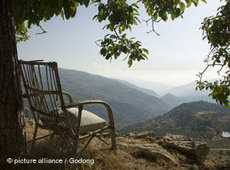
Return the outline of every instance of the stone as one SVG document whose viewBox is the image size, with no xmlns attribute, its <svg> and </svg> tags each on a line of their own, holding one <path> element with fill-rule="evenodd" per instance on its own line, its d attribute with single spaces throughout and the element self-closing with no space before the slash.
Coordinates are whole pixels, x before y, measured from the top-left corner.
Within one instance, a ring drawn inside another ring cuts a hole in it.
<svg viewBox="0 0 230 170">
<path fill-rule="evenodd" d="M 126 134 L 125 133 L 125 137 L 132 137 L 136 136 L 137 132 L 130 132 Z"/>
<path fill-rule="evenodd" d="M 178 164 L 178 160 L 173 157 L 168 151 L 159 145 L 155 143 L 147 144 L 135 144 L 119 143 L 120 148 L 122 148 L 128 151 L 132 155 L 135 157 L 142 158 L 143 158 L 150 161 L 163 162 L 161 161 L 175 164 Z"/>
<path fill-rule="evenodd" d="M 146 132 L 141 132 L 136 134 L 134 137 L 135 139 L 139 139 L 149 137 L 156 137 L 155 133 L 154 133 L 151 131 L 144 131 Z"/>
<path fill-rule="evenodd" d="M 166 149 L 173 149 L 178 151 L 186 155 L 187 158 L 192 159 L 200 164 L 202 164 L 206 157 L 209 151 L 209 149 L 207 145 L 207 143 L 203 143 L 201 142 L 195 141 L 191 138 L 186 137 L 181 135 L 178 135 L 166 134 L 162 139 L 158 141 L 158 144 L 165 148 Z"/>
</svg>

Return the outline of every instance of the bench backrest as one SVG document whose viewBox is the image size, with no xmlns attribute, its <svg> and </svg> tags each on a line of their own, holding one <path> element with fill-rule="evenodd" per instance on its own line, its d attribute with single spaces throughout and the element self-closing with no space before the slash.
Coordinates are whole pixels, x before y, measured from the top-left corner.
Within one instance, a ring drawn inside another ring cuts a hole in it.
<svg viewBox="0 0 230 170">
<path fill-rule="evenodd" d="M 19 71 L 22 78 L 23 83 L 25 92 L 27 98 L 31 109 L 34 116 L 35 121 L 39 124 L 39 119 L 43 117 L 45 121 L 51 121 L 48 123 L 52 124 L 54 123 L 60 122 L 60 116 L 58 113 L 58 109 L 63 109 L 64 104 L 65 105 L 62 92 L 61 85 L 58 72 L 57 63 L 55 62 L 32 61 L 27 61 L 19 60 Z"/>
</svg>

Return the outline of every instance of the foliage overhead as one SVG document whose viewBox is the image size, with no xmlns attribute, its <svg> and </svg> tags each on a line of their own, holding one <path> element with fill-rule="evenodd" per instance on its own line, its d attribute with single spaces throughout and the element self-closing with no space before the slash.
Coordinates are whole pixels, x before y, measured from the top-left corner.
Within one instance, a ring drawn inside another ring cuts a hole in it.
<svg viewBox="0 0 230 170">
<path fill-rule="evenodd" d="M 154 32 L 158 35 L 154 28 L 154 24 L 162 20 L 166 22 L 170 18 L 173 20 L 179 17 L 183 17 L 183 14 L 186 8 L 190 7 L 192 4 L 196 6 L 199 4 L 200 0 L 138 0 L 134 1 L 120 0 L 38 0 L 13 0 L 14 17 L 17 37 L 17 41 L 25 41 L 29 39 L 28 30 L 31 26 L 36 25 L 41 27 L 39 23 L 48 21 L 54 16 L 62 16 L 62 18 L 67 20 L 76 16 L 78 7 L 81 6 L 97 5 L 98 10 L 93 19 L 105 25 L 102 27 L 111 33 L 104 36 L 104 38 L 97 41 L 97 45 L 100 46 L 100 54 L 107 59 L 117 59 L 118 57 L 123 55 L 128 61 L 129 68 L 132 64 L 136 60 L 138 61 L 148 59 L 148 50 L 142 47 L 142 43 L 134 38 L 136 37 L 129 37 L 127 31 L 131 31 L 132 27 L 140 23 L 139 14 L 139 6 L 143 5 L 149 18 L 145 21 L 151 23 L 151 32 Z M 229 73 L 230 63 L 229 51 L 230 37 L 230 2 L 225 0 L 226 4 L 219 8 L 219 10 L 216 16 L 206 18 L 202 24 L 202 28 L 204 32 L 204 38 L 207 39 L 211 47 L 211 52 L 207 60 L 208 67 L 212 66 L 214 67 L 219 66 L 228 68 L 222 80 L 211 83 L 206 81 L 202 82 L 202 80 L 198 81 L 198 89 L 210 89 L 213 91 L 210 95 L 218 102 L 222 104 L 229 105 L 228 98 L 230 94 L 230 77 Z M 200 74 L 201 78 L 207 68 Z M 201 1 L 206 2 L 206 0 L 202 0 Z"/>
<path fill-rule="evenodd" d="M 143 4 L 149 17 L 149 19 L 145 22 L 152 22 L 152 31 L 155 31 L 153 25 L 160 20 L 167 21 L 168 17 L 170 16 L 172 20 L 182 15 L 186 7 L 190 7 L 193 3 L 196 7 L 200 1 L 198 0 L 137 0 L 130 4 L 125 0 L 51 0 L 13 0 L 14 4 L 14 16 L 16 27 L 17 37 L 17 41 L 25 41 L 29 39 L 28 30 L 32 25 L 40 26 L 41 21 L 45 22 L 51 19 L 52 17 L 61 15 L 63 19 L 67 19 L 67 20 L 76 16 L 77 7 L 82 6 L 88 7 L 89 5 L 93 4 L 98 6 L 98 13 L 92 18 L 99 22 L 108 21 L 108 23 L 102 28 L 108 30 L 112 33 L 105 35 L 103 40 L 98 40 L 97 43 L 101 48 L 100 53 L 106 59 L 118 58 L 121 54 L 125 55 L 128 60 L 128 65 L 131 66 L 134 60 L 138 60 L 138 61 L 147 59 L 148 51 L 147 49 L 143 48 L 140 41 L 136 41 L 134 37 L 127 37 L 127 30 L 131 30 L 132 27 L 140 22 L 138 9 L 139 5 Z"/>
<path fill-rule="evenodd" d="M 199 74 L 200 79 L 197 83 L 200 90 L 204 89 L 209 89 L 212 91 L 209 95 L 218 102 L 227 106 L 230 104 L 229 98 L 230 94 L 230 1 L 226 0 L 226 3 L 218 9 L 218 13 L 214 16 L 209 17 L 205 18 L 202 24 L 202 28 L 204 36 L 203 39 L 207 39 L 211 49 L 210 53 L 205 61 L 208 64 L 204 71 Z M 202 76 L 209 67 L 221 67 L 218 71 L 219 75 L 222 70 L 224 70 L 223 79 L 214 82 L 202 81 Z"/>
</svg>

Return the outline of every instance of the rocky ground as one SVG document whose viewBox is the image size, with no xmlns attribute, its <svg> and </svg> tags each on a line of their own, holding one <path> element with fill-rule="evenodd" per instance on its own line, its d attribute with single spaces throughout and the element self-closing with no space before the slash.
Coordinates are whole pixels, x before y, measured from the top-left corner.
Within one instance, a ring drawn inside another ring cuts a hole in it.
<svg viewBox="0 0 230 170">
<path fill-rule="evenodd" d="M 103 169 L 117 169 L 124 170 L 128 169 L 145 170 L 143 169 L 156 170 L 172 169 L 179 170 L 193 170 L 204 169 L 211 170 L 230 169 L 230 156 L 227 154 L 214 153 L 209 150 L 206 143 L 196 141 L 190 138 L 185 137 L 185 136 L 168 134 L 161 138 L 155 135 L 154 132 L 144 132 L 140 133 L 133 132 L 126 134 L 117 136 L 117 144 L 118 148 L 116 152 L 110 151 L 108 146 L 96 138 L 92 140 L 92 141 L 81 157 L 84 158 L 94 159 L 94 164 L 81 164 L 74 166 L 69 164 L 57 165 L 34 165 L 22 166 L 22 169 L 30 169 L 36 167 L 36 169 Z M 68 153 L 64 149 L 65 143 L 57 137 L 56 137 L 39 140 L 36 144 L 34 150 L 30 150 L 30 145 L 28 145 L 28 152 L 26 156 L 28 158 L 42 157 L 51 158 L 68 157 Z M 33 121 L 27 121 L 27 129 L 26 127 L 28 141 L 31 138 L 34 125 Z M 43 135 L 49 132 L 45 130 L 39 130 L 38 135 Z M 109 138 L 104 139 L 109 142 Z"/>
<path fill-rule="evenodd" d="M 177 135 L 167 134 L 162 138 L 158 137 L 152 132 L 147 132 L 137 133 L 133 132 L 117 138 L 118 142 L 118 145 L 121 150 L 124 150 L 134 157 L 138 159 L 146 159 L 147 161 L 156 163 L 158 169 L 219 169 L 230 169 L 230 157 L 226 155 L 222 155 L 218 154 L 210 153 L 209 149 L 206 143 L 196 141 L 192 139 L 181 135 Z"/>
</svg>

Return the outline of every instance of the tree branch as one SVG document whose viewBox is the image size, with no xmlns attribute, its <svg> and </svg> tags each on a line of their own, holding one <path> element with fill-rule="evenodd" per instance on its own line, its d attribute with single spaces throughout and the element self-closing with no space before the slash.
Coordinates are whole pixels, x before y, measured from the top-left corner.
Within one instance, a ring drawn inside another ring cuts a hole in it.
<svg viewBox="0 0 230 170">
<path fill-rule="evenodd" d="M 42 31 L 43 32 L 37 33 L 34 35 L 39 35 L 47 33 L 47 31 L 43 29 L 43 28 L 40 24 L 39 26 Z"/>
<path fill-rule="evenodd" d="M 152 24 L 151 25 L 152 29 L 151 30 L 146 33 L 149 33 L 154 32 L 157 36 L 161 36 L 160 35 L 156 30 L 155 31 L 154 24 L 159 22 L 163 19 L 158 20 L 154 20 L 153 17 L 150 18 L 146 20 L 143 20 L 146 24 L 148 27 L 148 22 L 150 22 L 151 20 Z"/>
</svg>

